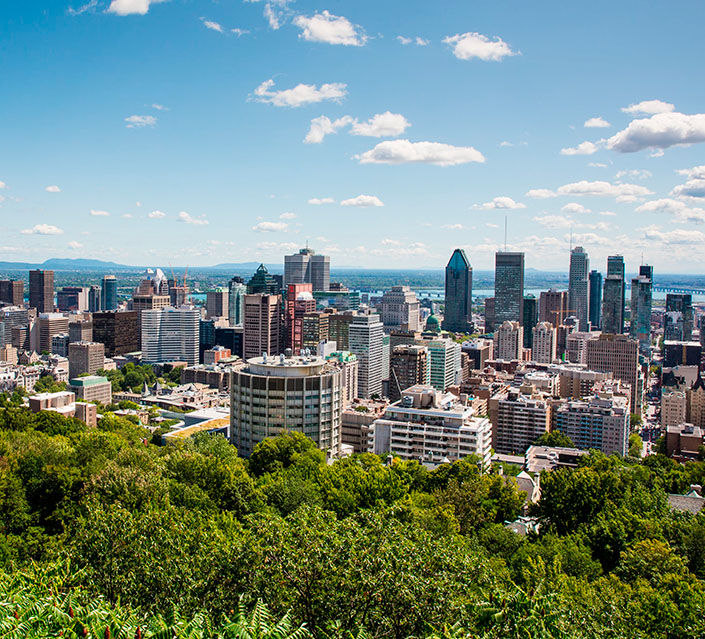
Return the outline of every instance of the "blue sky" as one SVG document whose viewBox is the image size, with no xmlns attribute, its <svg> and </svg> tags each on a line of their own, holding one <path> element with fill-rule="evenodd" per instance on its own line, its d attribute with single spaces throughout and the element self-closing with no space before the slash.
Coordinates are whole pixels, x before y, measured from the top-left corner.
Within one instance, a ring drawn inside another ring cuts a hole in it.
<svg viewBox="0 0 705 639">
<path fill-rule="evenodd" d="M 593 267 L 604 270 L 607 254 L 623 252 L 630 272 L 644 259 L 659 271 L 703 273 L 705 239 L 705 82 L 702 74 L 704 2 L 437 2 L 177 0 L 30 1 L 1 4 L 0 49 L 0 260 L 41 261 L 49 257 L 93 257 L 133 264 L 209 264 L 258 260 L 273 262 L 305 243 L 332 256 L 333 265 L 384 268 L 443 266 L 455 246 L 464 247 L 475 269 L 491 268 L 508 219 L 508 249 L 525 250 L 528 268 L 567 269 L 570 235 L 590 253 Z"/>
</svg>

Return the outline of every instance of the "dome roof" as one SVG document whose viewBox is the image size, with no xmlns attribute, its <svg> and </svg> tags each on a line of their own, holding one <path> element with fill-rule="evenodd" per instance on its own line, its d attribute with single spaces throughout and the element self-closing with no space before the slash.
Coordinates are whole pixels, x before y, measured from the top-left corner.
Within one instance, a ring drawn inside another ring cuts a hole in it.
<svg viewBox="0 0 705 639">
<path fill-rule="evenodd" d="M 426 321 L 426 330 L 430 332 L 440 332 L 440 322 L 438 318 L 435 314 L 431 314 Z"/>
</svg>

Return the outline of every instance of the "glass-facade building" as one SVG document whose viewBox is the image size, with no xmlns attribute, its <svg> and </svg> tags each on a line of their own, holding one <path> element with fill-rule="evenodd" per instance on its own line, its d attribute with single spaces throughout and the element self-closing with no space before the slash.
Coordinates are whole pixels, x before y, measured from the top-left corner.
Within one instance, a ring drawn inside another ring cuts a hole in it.
<svg viewBox="0 0 705 639">
<path fill-rule="evenodd" d="M 524 253 L 516 252 L 497 252 L 496 256 L 494 310 L 494 325 L 499 326 L 505 321 L 516 321 L 521 323 L 523 319 L 524 281 Z"/>
</svg>

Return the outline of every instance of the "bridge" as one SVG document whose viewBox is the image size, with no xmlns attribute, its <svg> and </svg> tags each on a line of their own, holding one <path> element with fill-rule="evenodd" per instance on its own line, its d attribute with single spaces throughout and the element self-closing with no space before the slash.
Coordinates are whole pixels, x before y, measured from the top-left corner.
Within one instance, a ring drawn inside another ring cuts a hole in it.
<svg viewBox="0 0 705 639">
<path fill-rule="evenodd" d="M 705 295 L 705 290 L 701 289 L 691 288 L 679 288 L 669 287 L 653 286 L 652 290 L 655 292 L 660 292 L 676 294 L 684 294 L 701 295 Z"/>
</svg>

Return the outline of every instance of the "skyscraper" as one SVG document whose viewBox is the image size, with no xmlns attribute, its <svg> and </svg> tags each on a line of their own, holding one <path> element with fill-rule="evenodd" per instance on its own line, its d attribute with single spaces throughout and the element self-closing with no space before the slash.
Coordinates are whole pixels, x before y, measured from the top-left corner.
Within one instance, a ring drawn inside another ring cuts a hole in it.
<svg viewBox="0 0 705 639">
<path fill-rule="evenodd" d="M 115 311 L 106 311 L 93 314 L 93 341 L 100 342 L 105 345 L 105 356 L 112 357 L 137 351 L 139 347 L 140 335 L 138 312 L 134 311 L 119 312 Z"/>
<path fill-rule="evenodd" d="M 454 332 L 467 333 L 472 331 L 472 268 L 463 249 L 455 249 L 445 269 L 445 308 L 442 326 L 444 330 Z"/>
<path fill-rule="evenodd" d="M 596 270 L 592 270 L 589 274 L 589 320 L 593 330 L 600 328 L 601 324 L 602 296 L 602 276 L 600 272 Z"/>
<path fill-rule="evenodd" d="M 538 320 L 538 301 L 534 295 L 530 294 L 524 297 L 523 306 L 523 312 L 522 325 L 524 329 L 524 348 L 532 348 L 533 338 L 533 329 L 536 325 Z"/>
<path fill-rule="evenodd" d="M 312 285 L 309 283 L 301 283 L 297 284 L 288 284 L 285 310 L 286 332 L 286 344 L 287 348 L 291 348 L 294 354 L 298 355 L 304 345 L 304 317 L 309 313 L 313 313 L 316 309 L 316 302 L 312 294 Z"/>
<path fill-rule="evenodd" d="M 314 291 L 328 291 L 330 288 L 330 257 L 323 255 L 317 255 L 314 250 L 307 247 L 302 249 L 297 254 L 285 256 L 284 288 L 287 288 L 289 284 L 308 283 L 312 284 Z"/>
<path fill-rule="evenodd" d="M 36 308 L 38 313 L 52 313 L 54 310 L 54 271 L 31 270 L 29 273 L 29 304 L 30 308 Z"/>
<path fill-rule="evenodd" d="M 596 339 L 591 339 L 586 342 L 586 364 L 588 369 L 592 371 L 612 373 L 614 377 L 629 384 L 631 389 L 631 413 L 641 413 L 641 400 L 642 394 L 640 386 L 638 347 L 638 343 L 625 335 L 617 334 L 609 334 L 604 332 Z"/>
<path fill-rule="evenodd" d="M 0 280 L 0 301 L 13 306 L 23 306 L 24 302 L 24 280 Z"/>
<path fill-rule="evenodd" d="M 565 318 L 569 315 L 568 310 L 568 293 L 565 291 L 559 291 L 552 287 L 549 291 L 542 291 L 539 300 L 539 322 L 551 322 L 555 328 L 563 324 Z"/>
<path fill-rule="evenodd" d="M 509 361 L 522 359 L 523 345 L 523 328 L 519 322 L 512 322 L 507 320 L 494 332 L 494 358 Z"/>
<path fill-rule="evenodd" d="M 280 308 L 281 300 L 279 295 L 255 294 L 246 294 L 244 300 L 244 314 L 243 353 L 244 359 L 262 356 L 263 352 L 269 355 L 278 355 L 281 351 L 280 339 L 281 327 L 281 317 Z"/>
<path fill-rule="evenodd" d="M 179 308 L 167 307 L 165 308 L 143 310 L 141 318 L 141 340 L 143 361 L 147 363 L 177 361 L 185 361 L 189 365 L 199 364 L 199 330 L 200 310 L 186 307 Z"/>
<path fill-rule="evenodd" d="M 568 302 L 570 313 L 578 318 L 579 324 L 579 330 L 584 331 L 588 330 L 589 312 L 589 291 L 588 287 L 589 261 L 588 255 L 581 246 L 577 246 L 571 252 L 570 258 L 569 279 Z"/>
<path fill-rule="evenodd" d="M 260 264 L 253 276 L 247 284 L 247 294 L 276 295 L 280 294 L 280 287 L 275 278 L 271 275 L 263 264 Z"/>
<path fill-rule="evenodd" d="M 602 310 L 602 332 L 609 334 L 622 334 L 624 329 L 625 276 L 625 269 L 623 255 L 608 256 L 607 269 L 607 274 L 604 282 Z"/>
<path fill-rule="evenodd" d="M 117 281 L 115 275 L 106 275 L 102 278 L 101 287 L 101 310 L 107 311 L 116 310 L 117 308 Z"/>
<path fill-rule="evenodd" d="M 668 293 L 666 297 L 666 309 L 664 329 L 664 339 L 671 341 L 688 341 L 692 340 L 693 320 L 692 294 L 672 294 Z"/>
<path fill-rule="evenodd" d="M 390 387 L 389 398 L 392 403 L 400 399 L 402 391 L 417 384 L 429 384 L 430 378 L 430 365 L 428 347 L 419 345 L 396 345 L 391 353 L 390 370 Z"/>
<path fill-rule="evenodd" d="M 97 285 L 93 285 L 89 288 L 88 297 L 88 311 L 92 313 L 100 311 L 102 306 L 102 300 L 101 287 Z"/>
<path fill-rule="evenodd" d="M 642 353 L 647 355 L 650 351 L 651 339 L 652 286 L 653 280 L 653 267 L 648 265 L 641 265 L 638 276 L 632 279 L 631 286 L 631 304 L 630 337 L 639 341 L 639 348 Z"/>
<path fill-rule="evenodd" d="M 378 314 L 359 313 L 354 315 L 349 326 L 349 350 L 356 355 L 359 363 L 358 368 L 358 393 L 361 398 L 369 398 L 373 395 L 382 395 L 383 344 L 384 334 L 383 325 Z"/>
<path fill-rule="evenodd" d="M 229 283 L 229 321 L 231 326 L 241 326 L 243 322 L 244 302 L 244 296 L 246 293 L 246 287 L 242 278 L 238 276 L 234 276 Z"/>
<path fill-rule="evenodd" d="M 208 318 L 221 318 L 228 319 L 229 307 L 229 290 L 222 287 L 217 287 L 206 292 L 206 313 Z"/>
<path fill-rule="evenodd" d="M 521 323 L 523 318 L 524 272 L 524 253 L 514 252 L 496 252 L 495 285 L 494 325 L 498 326 L 507 321 L 515 321 Z"/>
<path fill-rule="evenodd" d="M 391 290 L 385 292 L 382 298 L 381 307 L 381 318 L 386 330 L 418 331 L 420 327 L 420 323 L 419 314 L 420 304 L 415 293 L 407 286 L 393 286 Z"/>
<path fill-rule="evenodd" d="M 533 329 L 532 361 L 539 363 L 551 363 L 556 359 L 557 331 L 551 323 L 547 322 L 539 322 Z"/>
</svg>

